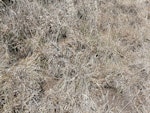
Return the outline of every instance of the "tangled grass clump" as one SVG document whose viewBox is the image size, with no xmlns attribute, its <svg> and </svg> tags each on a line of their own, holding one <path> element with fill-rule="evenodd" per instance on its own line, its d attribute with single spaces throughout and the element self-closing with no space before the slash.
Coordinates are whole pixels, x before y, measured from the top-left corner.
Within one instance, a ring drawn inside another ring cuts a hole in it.
<svg viewBox="0 0 150 113">
<path fill-rule="evenodd" d="M 147 0 L 93 0 L 38 0 L 1 0 L 0 3 L 0 82 L 0 113 L 83 113 L 149 113 L 150 111 L 149 104 L 150 106 L 150 63 L 150 54 L 149 56 L 150 48 L 150 32 L 149 24 L 150 26 L 149 12 L 150 2 Z"/>
</svg>

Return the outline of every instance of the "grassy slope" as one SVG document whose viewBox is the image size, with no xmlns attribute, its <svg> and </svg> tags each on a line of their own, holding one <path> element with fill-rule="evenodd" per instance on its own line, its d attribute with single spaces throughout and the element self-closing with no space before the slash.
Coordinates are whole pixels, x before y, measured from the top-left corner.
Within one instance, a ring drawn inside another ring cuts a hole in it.
<svg viewBox="0 0 150 113">
<path fill-rule="evenodd" d="M 147 106 L 150 105 L 150 54 L 149 55 L 150 49 L 150 4 L 149 0 L 61 0 L 48 0 L 48 2 L 43 3 L 38 0 L 38 3 L 34 0 L 22 0 L 5 7 L 0 0 L 0 18 L 0 89 L 0 113 L 82 113 L 150 113 L 150 108 Z"/>
</svg>

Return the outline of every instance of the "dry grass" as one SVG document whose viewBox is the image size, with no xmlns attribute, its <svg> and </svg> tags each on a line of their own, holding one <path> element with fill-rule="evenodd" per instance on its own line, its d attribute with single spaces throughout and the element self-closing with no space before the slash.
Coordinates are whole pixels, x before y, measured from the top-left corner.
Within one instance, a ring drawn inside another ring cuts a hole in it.
<svg viewBox="0 0 150 113">
<path fill-rule="evenodd" d="M 11 0 L 15 2 L 6 2 L 9 0 L 1 0 L 0 3 L 0 82 L 0 113 L 150 113 L 150 106 L 150 53 L 150 4 L 149 0 L 43 0 Z"/>
</svg>

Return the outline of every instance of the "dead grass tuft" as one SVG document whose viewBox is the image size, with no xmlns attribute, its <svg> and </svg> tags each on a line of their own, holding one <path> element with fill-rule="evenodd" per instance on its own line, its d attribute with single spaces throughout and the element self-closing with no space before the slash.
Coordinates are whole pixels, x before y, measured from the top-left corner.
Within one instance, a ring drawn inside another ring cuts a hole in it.
<svg viewBox="0 0 150 113">
<path fill-rule="evenodd" d="M 0 112 L 3 113 L 82 113 L 149 113 L 150 111 L 149 104 L 150 106 L 150 77 L 149 79 L 150 71 L 150 54 L 149 56 L 150 48 L 150 31 L 150 20 L 149 18 L 150 4 L 148 0 L 73 0 L 20 0 L 1 0 L 0 3 L 0 82 Z"/>
</svg>

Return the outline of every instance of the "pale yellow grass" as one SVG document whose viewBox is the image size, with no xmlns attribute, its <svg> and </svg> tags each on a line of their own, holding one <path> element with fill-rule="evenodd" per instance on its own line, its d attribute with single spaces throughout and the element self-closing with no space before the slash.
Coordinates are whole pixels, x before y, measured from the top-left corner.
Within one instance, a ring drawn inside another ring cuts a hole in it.
<svg viewBox="0 0 150 113">
<path fill-rule="evenodd" d="M 6 0 L 1 0 L 0 3 L 0 113 L 150 113 L 150 106 L 150 53 L 150 4 L 149 0 L 19 0 L 11 0 L 14 2 L 9 2 Z"/>
</svg>

